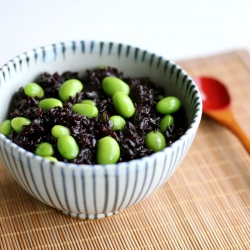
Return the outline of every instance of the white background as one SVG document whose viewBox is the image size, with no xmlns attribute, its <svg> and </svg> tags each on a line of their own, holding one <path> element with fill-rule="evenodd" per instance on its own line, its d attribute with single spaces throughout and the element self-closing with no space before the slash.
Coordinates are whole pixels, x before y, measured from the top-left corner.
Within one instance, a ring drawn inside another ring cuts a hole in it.
<svg viewBox="0 0 250 250">
<path fill-rule="evenodd" d="M 211 0 L 207 1 L 199 0 L 105 0 L 44 0 L 40 1 L 32 0 L 0 0 L 0 66 L 19 54 L 28 50 L 53 43 L 72 40 L 97 40 L 118 42 L 133 45 L 173 60 L 186 59 L 214 54 L 235 49 L 250 48 L 250 0 Z"/>
</svg>

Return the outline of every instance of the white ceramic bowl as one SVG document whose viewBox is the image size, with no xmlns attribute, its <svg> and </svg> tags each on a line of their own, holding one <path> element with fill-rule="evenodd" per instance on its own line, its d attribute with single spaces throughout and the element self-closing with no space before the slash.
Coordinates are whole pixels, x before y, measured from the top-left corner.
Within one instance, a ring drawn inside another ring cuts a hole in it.
<svg viewBox="0 0 250 250">
<path fill-rule="evenodd" d="M 189 123 L 189 128 L 183 136 L 169 147 L 148 157 L 128 162 L 110 165 L 84 165 L 66 164 L 62 162 L 53 163 L 26 151 L 13 143 L 0 133 L 0 160 L 19 184 L 30 194 L 42 202 L 72 216 L 83 218 L 102 218 L 113 214 L 146 198 L 165 183 L 174 172 L 182 161 L 190 147 L 196 134 L 200 122 L 202 111 L 202 103 L 200 95 L 195 84 L 185 71 L 169 60 L 135 47 L 110 42 L 88 41 L 74 41 L 50 45 L 29 51 L 16 57 L 4 65 L 0 70 L 0 123 L 7 118 L 10 103 L 14 94 L 19 88 L 34 80 L 38 75 L 46 71 L 50 73 L 58 72 L 59 74 L 65 71 L 77 71 L 83 73 L 88 69 L 101 65 L 109 65 L 117 68 L 127 76 L 149 76 L 152 80 L 166 89 L 168 94 L 178 97 L 185 108 Z"/>
</svg>

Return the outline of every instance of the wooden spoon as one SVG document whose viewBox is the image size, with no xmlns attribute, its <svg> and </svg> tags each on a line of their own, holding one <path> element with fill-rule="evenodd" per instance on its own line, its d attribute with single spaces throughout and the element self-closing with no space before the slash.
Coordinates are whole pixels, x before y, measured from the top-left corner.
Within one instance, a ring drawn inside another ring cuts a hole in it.
<svg viewBox="0 0 250 250">
<path fill-rule="evenodd" d="M 232 131 L 239 139 L 249 154 L 250 154 L 250 141 L 237 122 L 234 117 L 231 107 L 231 100 L 228 92 L 226 87 L 222 83 L 215 79 L 210 77 L 197 77 L 193 79 L 197 85 L 199 90 L 201 94 L 203 105 L 203 113 L 207 115 L 212 118 Z"/>
</svg>

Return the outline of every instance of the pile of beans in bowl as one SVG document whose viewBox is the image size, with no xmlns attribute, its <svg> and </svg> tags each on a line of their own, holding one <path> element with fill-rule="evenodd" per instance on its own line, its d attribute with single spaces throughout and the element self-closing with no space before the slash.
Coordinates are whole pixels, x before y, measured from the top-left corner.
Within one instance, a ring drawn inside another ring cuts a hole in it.
<svg viewBox="0 0 250 250">
<path fill-rule="evenodd" d="M 166 93 L 163 88 L 155 84 L 148 77 L 133 78 L 124 76 L 118 69 L 110 67 L 100 67 L 92 70 L 86 70 L 85 76 L 81 77 L 75 72 L 66 72 L 60 75 L 58 73 L 50 74 L 46 72 L 42 74 L 32 83 L 28 83 L 19 89 L 14 98 L 13 104 L 14 108 L 7 119 L 0 124 L 0 132 L 16 144 L 26 150 L 55 162 L 60 161 L 79 164 L 109 164 L 137 159 L 144 157 L 161 150 L 170 145 L 184 134 L 187 129 L 188 124 L 184 109 L 179 99 Z"/>
</svg>

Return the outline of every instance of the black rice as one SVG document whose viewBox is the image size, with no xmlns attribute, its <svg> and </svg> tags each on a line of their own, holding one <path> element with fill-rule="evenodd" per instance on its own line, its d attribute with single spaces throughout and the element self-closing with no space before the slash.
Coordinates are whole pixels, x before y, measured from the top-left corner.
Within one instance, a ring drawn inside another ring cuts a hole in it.
<svg viewBox="0 0 250 250">
<path fill-rule="evenodd" d="M 123 73 L 118 71 L 116 68 L 107 67 L 101 69 L 87 70 L 84 77 L 79 77 L 78 72 L 66 72 L 61 75 L 55 73 L 52 75 L 46 72 L 40 75 L 36 81 L 44 90 L 45 94 L 43 98 L 36 97 L 32 98 L 25 95 L 23 88 L 20 88 L 16 94 L 13 102 L 14 108 L 10 114 L 10 119 L 20 116 L 25 117 L 31 120 L 31 124 L 23 126 L 21 132 L 14 131 L 7 137 L 12 141 L 26 150 L 34 153 L 37 146 L 43 142 L 48 142 L 52 144 L 55 152 L 55 157 L 61 161 L 82 164 L 96 164 L 96 147 L 98 140 L 105 136 L 110 136 L 117 140 L 121 152 L 119 162 L 129 161 L 147 156 L 154 152 L 146 148 L 144 141 L 145 136 L 148 132 L 159 130 L 159 123 L 162 116 L 155 111 L 155 107 L 161 96 L 167 96 L 163 88 L 155 84 L 148 78 L 137 78 L 123 77 Z M 112 103 L 111 98 L 106 95 L 102 89 L 101 83 L 105 76 L 115 76 L 121 79 L 131 87 L 130 96 L 135 106 L 135 112 L 132 117 L 126 120 L 126 124 L 124 130 L 112 131 L 112 123 L 108 118 L 114 115 L 118 115 Z M 41 99 L 53 97 L 59 99 L 58 95 L 58 91 L 63 82 L 69 79 L 78 79 L 82 82 L 84 86 L 83 90 L 74 97 L 70 97 L 68 101 L 63 103 L 63 107 L 56 107 L 46 111 L 38 108 L 38 103 Z M 51 130 L 54 125 L 62 125 L 70 129 L 71 135 L 75 138 L 80 150 L 78 156 L 72 161 L 67 160 L 60 155 L 57 148 L 57 139 L 51 135 Z M 164 134 L 168 146 L 180 138 L 187 130 L 188 124 L 184 108 L 182 108 L 173 114 L 175 123 L 169 127 Z M 85 99 L 90 99 L 96 102 L 99 113 L 98 117 L 89 119 L 85 116 L 79 115 L 71 110 L 72 105 Z"/>
</svg>

